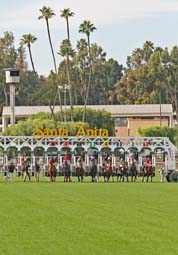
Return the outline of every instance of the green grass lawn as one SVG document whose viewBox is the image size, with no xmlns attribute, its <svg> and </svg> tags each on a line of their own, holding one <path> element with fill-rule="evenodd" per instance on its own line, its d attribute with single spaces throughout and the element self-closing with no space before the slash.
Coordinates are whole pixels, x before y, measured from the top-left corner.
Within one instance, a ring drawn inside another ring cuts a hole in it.
<svg viewBox="0 0 178 255">
<path fill-rule="evenodd" d="M 30 182 L 23 183 L 20 179 L 16 179 L 12 184 L 8 182 L 4 182 L 0 178 L 0 255 L 7 255 L 81 255 L 111 255 L 115 254 L 128 255 L 174 255 L 178 254 L 178 222 L 177 218 L 178 204 L 178 184 L 174 183 L 159 183 L 159 177 L 154 178 L 153 183 L 119 183 L 90 183 L 88 178 L 87 183 L 77 183 L 74 176 L 72 183 L 62 183 L 62 177 L 58 177 L 57 182 L 53 183 L 46 182 L 44 179 L 40 183 Z"/>
</svg>

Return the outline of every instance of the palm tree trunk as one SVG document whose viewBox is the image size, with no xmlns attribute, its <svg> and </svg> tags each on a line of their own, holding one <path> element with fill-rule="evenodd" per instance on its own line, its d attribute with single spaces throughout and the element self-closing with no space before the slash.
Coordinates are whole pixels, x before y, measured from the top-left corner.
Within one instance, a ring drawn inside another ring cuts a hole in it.
<svg viewBox="0 0 178 255">
<path fill-rule="evenodd" d="M 70 42 L 70 38 L 69 27 L 69 22 L 68 17 L 66 17 L 67 29 L 67 37 L 69 42 Z"/>
<path fill-rule="evenodd" d="M 87 37 L 88 41 L 88 45 L 89 61 L 89 75 L 88 82 L 86 90 L 85 100 L 84 105 L 83 117 L 82 121 L 85 122 L 86 116 L 86 111 L 89 95 L 89 94 L 91 83 L 92 70 L 91 65 L 91 52 L 90 45 L 90 41 L 89 34 Z"/>
<path fill-rule="evenodd" d="M 46 19 L 47 29 L 49 41 L 51 49 L 53 59 L 55 72 L 57 75 L 57 68 L 56 61 L 53 48 L 51 37 L 49 27 L 49 23 L 47 17 Z"/>
<path fill-rule="evenodd" d="M 47 29 L 49 41 L 50 45 L 53 58 L 55 73 L 56 74 L 57 92 L 59 89 L 58 88 L 59 83 L 58 80 L 58 74 L 56 62 L 53 48 L 51 37 L 49 27 L 49 23 L 47 17 L 46 19 Z M 61 121 L 63 121 L 63 114 L 62 103 L 61 94 L 59 90 L 59 99 L 59 100 L 61 115 Z M 56 104 L 56 100 L 54 100 L 53 108 L 53 112 L 54 112 L 55 104 Z"/>
<path fill-rule="evenodd" d="M 70 63 L 69 58 L 67 55 L 66 61 L 67 71 L 67 75 L 69 90 L 70 107 L 71 111 L 71 121 L 74 121 L 73 107 L 72 94 L 71 82 L 70 75 Z"/>
<path fill-rule="evenodd" d="M 30 57 L 30 61 L 31 61 L 33 72 L 36 73 L 33 60 L 32 55 L 30 44 L 28 44 L 29 53 Z"/>
<path fill-rule="evenodd" d="M 67 71 L 67 75 L 69 90 L 70 107 L 71 111 L 71 121 L 74 121 L 73 105 L 72 92 L 71 84 L 70 69 L 70 64 L 69 57 L 68 55 L 66 59 Z M 68 41 L 70 44 L 70 38 L 69 25 L 69 21 L 67 16 L 66 18 L 67 30 L 67 35 Z"/>
</svg>

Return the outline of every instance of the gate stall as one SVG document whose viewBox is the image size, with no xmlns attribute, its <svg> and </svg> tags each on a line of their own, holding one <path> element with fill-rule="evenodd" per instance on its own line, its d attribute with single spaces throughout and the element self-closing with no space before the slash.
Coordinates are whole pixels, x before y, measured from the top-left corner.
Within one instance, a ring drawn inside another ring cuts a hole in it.
<svg viewBox="0 0 178 255">
<path fill-rule="evenodd" d="M 84 169 L 86 168 L 85 155 L 85 150 L 81 145 L 80 147 L 77 143 L 77 145 L 74 149 L 73 156 L 73 174 L 76 175 L 76 168 L 77 160 L 80 156 L 82 160 L 82 164 Z"/>
<path fill-rule="evenodd" d="M 151 148 L 149 147 L 144 146 L 144 147 L 141 148 L 139 158 L 140 174 L 141 175 L 143 175 L 143 167 L 146 162 L 150 162 L 151 167 L 152 165 L 153 172 L 153 176 L 155 176 L 155 165 L 156 161 L 155 160 L 155 156 Z"/>
<path fill-rule="evenodd" d="M 30 163 L 30 167 L 29 172 L 32 176 L 32 152 L 31 147 L 27 146 L 22 147 L 24 146 L 22 146 L 20 149 L 19 151 L 18 149 L 17 164 L 17 176 L 21 176 L 22 174 L 22 165 L 27 159 Z"/>
<path fill-rule="evenodd" d="M 9 171 L 8 171 L 10 164 L 14 163 L 15 168 L 17 167 L 18 155 L 17 148 L 14 146 L 10 146 L 12 147 L 9 147 L 6 151 L 2 152 L 1 157 L 2 169 L 2 173 L 4 177 L 5 178 L 9 177 Z"/>
<path fill-rule="evenodd" d="M 43 174 L 44 176 L 48 176 L 48 169 L 50 160 L 53 160 L 55 162 L 55 166 L 58 167 L 58 153 L 58 149 L 56 147 L 52 146 L 53 147 L 48 147 L 48 148 L 45 152 L 44 150 L 44 154 L 43 163 L 44 161 L 43 170 Z M 57 169 L 57 175 L 59 171 L 58 172 L 58 168 Z"/>
<path fill-rule="evenodd" d="M 159 169 L 163 167 L 165 170 L 167 174 L 168 170 L 168 155 L 164 148 L 162 147 L 156 147 L 153 152 L 153 153 L 155 160 L 155 164 Z"/>
<path fill-rule="evenodd" d="M 100 155 L 98 159 L 98 166 L 99 164 L 98 171 L 100 177 L 101 175 L 102 177 L 103 173 L 107 159 L 110 158 L 112 162 L 112 166 L 113 165 L 114 157 L 113 159 L 112 151 L 110 147 L 106 147 L 106 146 L 102 148 L 101 149 L 100 154 L 98 155 Z"/>
<path fill-rule="evenodd" d="M 117 147 L 114 149 L 113 156 L 113 170 L 115 175 L 120 167 L 120 165 L 124 164 L 126 159 L 125 160 L 126 154 L 126 152 L 124 148 L 122 147 Z"/>
<path fill-rule="evenodd" d="M 128 163 L 129 168 L 131 167 L 133 160 L 134 162 L 134 163 L 136 166 L 136 168 L 138 176 L 140 175 L 141 163 L 139 161 L 139 150 L 138 148 L 133 146 L 134 147 L 130 147 L 127 149 L 126 156 L 126 160 Z M 140 158 L 141 160 L 141 157 Z"/>
<path fill-rule="evenodd" d="M 87 149 L 87 150 L 85 154 L 85 174 L 86 176 L 90 175 L 90 161 L 91 157 L 95 157 L 95 158 L 97 162 L 97 175 L 99 175 L 99 171 L 98 156 L 99 155 L 98 150 L 96 147 L 90 147 L 88 148 Z"/>
<path fill-rule="evenodd" d="M 65 155 L 67 155 L 67 156 L 70 166 L 71 175 L 74 175 L 73 155 L 72 150 L 70 147 L 66 146 L 67 147 L 62 147 L 60 151 L 59 158 L 59 175 L 63 175 L 62 176 L 64 175 L 63 168 L 63 160 Z M 67 145 L 69 145 L 68 143 Z"/>
</svg>

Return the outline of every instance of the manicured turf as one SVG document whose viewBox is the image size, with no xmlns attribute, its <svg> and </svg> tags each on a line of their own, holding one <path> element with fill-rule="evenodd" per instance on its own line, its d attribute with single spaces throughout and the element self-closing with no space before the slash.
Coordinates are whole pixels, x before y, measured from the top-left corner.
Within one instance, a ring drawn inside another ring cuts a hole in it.
<svg viewBox="0 0 178 255">
<path fill-rule="evenodd" d="M 119 254 L 124 255 L 174 255 L 178 254 L 178 222 L 177 218 L 178 204 L 178 183 L 160 183 L 158 177 L 151 183 L 141 183 L 140 181 L 136 183 L 90 183 L 89 180 L 85 183 L 77 183 L 75 177 L 73 183 L 63 183 L 61 178 L 55 183 L 51 183 L 44 181 L 37 183 L 33 182 L 29 183 L 24 183 L 18 180 L 12 183 L 0 181 L 0 255 L 81 255 L 115 255 Z"/>
</svg>

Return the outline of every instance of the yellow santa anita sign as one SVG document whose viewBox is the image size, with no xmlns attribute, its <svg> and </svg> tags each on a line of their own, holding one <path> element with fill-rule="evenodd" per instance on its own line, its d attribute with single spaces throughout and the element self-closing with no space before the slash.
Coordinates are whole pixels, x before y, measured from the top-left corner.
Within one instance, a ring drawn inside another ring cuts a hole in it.
<svg viewBox="0 0 178 255">
<path fill-rule="evenodd" d="M 68 137 L 69 135 L 69 130 L 66 128 L 60 128 L 54 129 L 44 128 L 40 126 L 37 126 L 34 131 L 33 136 L 38 138 L 49 137 L 53 137 L 57 136 L 62 137 Z M 76 136 L 90 137 L 94 138 L 99 136 L 100 137 L 108 137 L 108 131 L 107 129 L 99 128 L 90 129 L 86 129 L 82 126 L 79 126 L 79 127 L 76 132 Z"/>
</svg>

